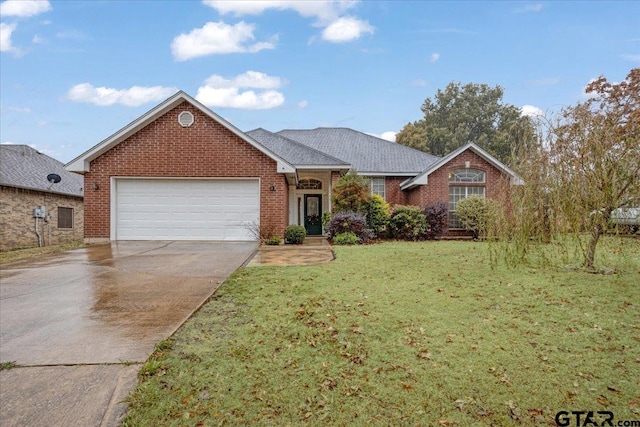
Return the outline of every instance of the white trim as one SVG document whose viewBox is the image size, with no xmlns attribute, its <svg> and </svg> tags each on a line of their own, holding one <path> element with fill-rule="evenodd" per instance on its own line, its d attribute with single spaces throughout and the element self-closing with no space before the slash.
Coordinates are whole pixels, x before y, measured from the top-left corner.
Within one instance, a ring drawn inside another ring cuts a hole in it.
<svg viewBox="0 0 640 427">
<path fill-rule="evenodd" d="M 469 143 L 461 147 L 460 147 L 433 164 L 427 169 L 415 177 L 411 179 L 404 181 L 400 184 L 401 189 L 404 190 L 412 188 L 419 185 L 428 185 L 428 176 L 440 168 L 465 151 L 469 149 L 495 167 L 505 173 L 511 176 L 511 181 L 513 185 L 524 185 L 524 181 L 512 170 L 475 144 L 473 143 Z"/>
<path fill-rule="evenodd" d="M 213 120 L 217 122 L 240 138 L 272 159 L 277 162 L 277 173 L 295 173 L 295 167 L 237 128 L 192 97 L 181 90 L 169 98 L 126 126 L 88 150 L 65 165 L 65 170 L 80 173 L 90 172 L 90 162 L 140 130 L 167 112 L 186 101 L 205 114 Z"/>
<path fill-rule="evenodd" d="M 116 204 L 117 188 L 118 181 L 127 180 L 188 180 L 192 181 L 197 180 L 220 181 L 224 180 L 231 181 L 258 181 L 258 221 L 260 221 L 261 208 L 262 208 L 261 202 L 262 190 L 260 177 L 174 177 L 152 176 L 112 176 L 110 180 L 110 235 L 109 240 L 114 241 L 118 240 L 117 237 L 117 208 Z"/>
</svg>

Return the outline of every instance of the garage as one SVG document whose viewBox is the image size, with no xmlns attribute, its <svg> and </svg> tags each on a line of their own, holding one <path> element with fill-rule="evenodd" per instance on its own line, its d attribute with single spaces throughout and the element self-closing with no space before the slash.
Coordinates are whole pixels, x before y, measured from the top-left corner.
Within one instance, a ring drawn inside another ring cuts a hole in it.
<svg viewBox="0 0 640 427">
<path fill-rule="evenodd" d="M 221 240 L 242 241 L 255 240 L 250 225 L 259 223 L 260 211 L 259 179 L 162 179 L 114 178 L 113 183 L 112 212 L 115 226 L 112 232 L 112 240 Z"/>
</svg>

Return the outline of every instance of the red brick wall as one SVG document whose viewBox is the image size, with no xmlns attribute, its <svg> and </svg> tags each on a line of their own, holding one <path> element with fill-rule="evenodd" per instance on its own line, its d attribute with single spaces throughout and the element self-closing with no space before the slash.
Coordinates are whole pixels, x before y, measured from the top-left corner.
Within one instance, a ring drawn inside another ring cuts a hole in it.
<svg viewBox="0 0 640 427">
<path fill-rule="evenodd" d="M 117 176 L 166 177 L 260 177 L 260 221 L 262 226 L 272 227 L 282 236 L 288 220 L 288 188 L 284 175 L 277 173 L 276 162 L 250 145 L 190 104 L 185 102 L 162 116 L 135 134 L 120 143 L 91 162 L 89 172 L 85 174 L 85 238 L 110 238 L 110 177 Z M 178 122 L 177 117 L 179 113 L 186 110 L 192 112 L 195 118 L 193 126 L 184 128 Z M 276 191 L 268 190 L 271 183 L 276 183 Z M 100 186 L 98 190 L 92 190 L 94 181 Z"/>
<path fill-rule="evenodd" d="M 389 204 L 394 205 L 403 205 L 407 204 L 407 199 L 408 193 L 401 190 L 400 185 L 401 183 L 410 178 L 411 177 L 399 177 L 387 176 L 385 180 L 385 199 Z"/>
</svg>

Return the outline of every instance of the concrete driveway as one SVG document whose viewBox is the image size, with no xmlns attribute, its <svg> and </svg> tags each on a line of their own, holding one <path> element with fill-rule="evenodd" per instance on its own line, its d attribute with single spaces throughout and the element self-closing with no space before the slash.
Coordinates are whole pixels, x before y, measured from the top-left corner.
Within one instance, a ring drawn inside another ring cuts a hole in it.
<svg viewBox="0 0 640 427">
<path fill-rule="evenodd" d="M 91 246 L 62 254 L 3 267 L 0 273 L 0 362 L 14 362 L 21 367 L 0 371 L 0 425 L 61 426 L 73 425 L 96 426 L 118 425 L 125 408 L 121 402 L 135 386 L 137 371 L 151 353 L 158 342 L 170 336 L 217 288 L 223 281 L 255 252 L 257 243 L 163 242 L 118 242 L 113 244 Z"/>
</svg>

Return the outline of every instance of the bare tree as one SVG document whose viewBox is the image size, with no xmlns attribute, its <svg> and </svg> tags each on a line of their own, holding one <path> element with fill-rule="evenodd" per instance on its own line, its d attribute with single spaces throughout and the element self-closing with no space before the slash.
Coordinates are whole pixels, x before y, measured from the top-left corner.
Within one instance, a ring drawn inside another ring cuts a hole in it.
<svg viewBox="0 0 640 427">
<path fill-rule="evenodd" d="M 603 76 L 587 85 L 586 93 L 591 97 L 586 101 L 564 109 L 551 121 L 547 121 L 538 143 L 526 148 L 520 155 L 514 166 L 525 180 L 525 188 L 517 191 L 510 197 L 509 212 L 502 212 L 501 224 L 511 224 L 510 236 L 521 236 L 520 242 L 548 242 L 550 235 L 575 234 L 588 236 L 582 248 L 585 268 L 594 269 L 596 250 L 600 238 L 607 228 L 613 210 L 640 203 L 640 67 L 630 71 L 625 80 L 619 83 L 611 83 Z M 496 233 L 505 235 L 507 231 L 504 226 Z M 524 244 L 521 254 L 527 252 Z"/>
</svg>

